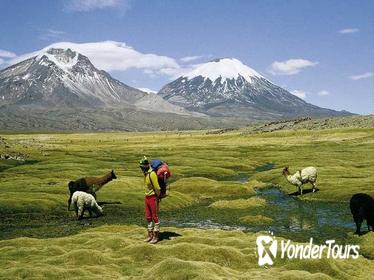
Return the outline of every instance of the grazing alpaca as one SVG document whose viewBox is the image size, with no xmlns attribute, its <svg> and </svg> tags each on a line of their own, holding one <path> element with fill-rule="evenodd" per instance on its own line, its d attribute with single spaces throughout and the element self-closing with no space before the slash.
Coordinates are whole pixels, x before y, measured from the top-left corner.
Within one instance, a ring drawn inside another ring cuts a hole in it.
<svg viewBox="0 0 374 280">
<path fill-rule="evenodd" d="M 370 226 L 373 231 L 374 229 L 374 200 L 370 195 L 362 193 L 358 193 L 353 195 L 350 201 L 350 209 L 354 219 L 356 226 L 356 234 L 360 235 L 361 233 L 360 228 L 361 230 L 361 225 L 364 219 L 366 219 L 367 223 L 368 231 L 370 231 Z"/>
<path fill-rule="evenodd" d="M 90 217 L 92 217 L 92 212 L 94 212 L 95 213 L 97 217 L 103 215 L 103 209 L 97 203 L 95 199 L 91 194 L 85 192 L 79 191 L 75 191 L 72 197 L 72 201 L 78 221 L 79 220 L 83 217 L 85 210 L 88 210 L 89 212 Z"/>
<path fill-rule="evenodd" d="M 308 167 L 298 171 L 293 175 L 290 175 L 290 171 L 289 171 L 288 167 L 285 167 L 282 172 L 283 176 L 285 176 L 288 182 L 298 187 L 298 191 L 302 196 L 303 192 L 303 187 L 302 185 L 306 183 L 311 183 L 313 187 L 313 192 L 317 191 L 316 190 L 317 170 L 315 167 Z"/>
<path fill-rule="evenodd" d="M 81 191 L 92 194 L 96 200 L 96 191 L 98 191 L 104 185 L 112 180 L 117 178 L 113 170 L 112 171 L 105 175 L 101 177 L 87 177 L 79 179 L 75 181 L 70 181 L 68 185 L 68 187 L 70 192 L 70 196 L 68 200 L 68 210 L 70 210 L 70 207 L 73 193 L 77 191 Z"/>
</svg>

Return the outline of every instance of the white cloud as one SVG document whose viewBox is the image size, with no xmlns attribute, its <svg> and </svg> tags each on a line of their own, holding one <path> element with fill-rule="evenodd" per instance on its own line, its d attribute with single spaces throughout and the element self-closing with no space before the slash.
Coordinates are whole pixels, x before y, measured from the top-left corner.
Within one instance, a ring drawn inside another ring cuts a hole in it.
<svg viewBox="0 0 374 280">
<path fill-rule="evenodd" d="M 304 91 L 300 90 L 294 90 L 290 92 L 292 93 L 292 94 L 302 99 L 305 99 L 306 97 L 306 93 Z"/>
<path fill-rule="evenodd" d="M 69 48 L 82 54 L 88 57 L 97 68 L 107 71 L 124 71 L 130 69 L 139 69 L 150 75 L 166 75 L 172 77 L 178 76 L 183 70 L 176 60 L 172 58 L 155 54 L 140 52 L 122 42 L 108 41 L 102 41 L 104 42 L 81 43 L 61 42 L 52 44 L 41 50 L 21 55 L 10 60 L 8 64 L 14 64 L 37 55 L 41 52 L 45 51 L 50 48 Z"/>
<path fill-rule="evenodd" d="M 314 66 L 318 64 L 318 62 L 314 62 L 304 59 L 289 59 L 289 60 L 281 62 L 277 61 L 273 62 L 270 67 L 271 68 L 267 71 L 274 75 L 293 75 L 298 73 L 305 68 Z"/>
<path fill-rule="evenodd" d="M 77 12 L 86 12 L 95 10 L 99 9 L 112 8 L 123 8 L 128 9 L 129 7 L 129 1 L 127 0 L 70 0 L 66 3 L 65 8 L 66 11 Z"/>
<path fill-rule="evenodd" d="M 0 49 L 0 57 L 5 58 L 12 58 L 16 57 L 16 54 L 12 52 Z"/>
<path fill-rule="evenodd" d="M 317 93 L 319 96 L 326 96 L 330 94 L 327 90 L 322 90 Z"/>
<path fill-rule="evenodd" d="M 187 56 L 180 59 L 182 62 L 189 62 L 203 58 L 205 56 L 199 55 L 201 56 Z"/>
<path fill-rule="evenodd" d="M 1 66 L 4 62 L 4 61 L 1 57 L 0 59 L 0 64 Z"/>
<path fill-rule="evenodd" d="M 42 32 L 44 32 L 43 34 L 39 36 L 39 39 L 47 41 L 55 40 L 61 40 L 66 34 L 66 32 L 60 30 L 48 29 Z"/>
<path fill-rule="evenodd" d="M 347 29 L 342 29 L 338 31 L 338 33 L 343 34 L 350 34 L 359 32 L 359 29 L 355 28 L 345 28 Z"/>
<path fill-rule="evenodd" d="M 351 79 L 354 80 L 359 80 L 369 78 L 374 76 L 374 73 L 372 72 L 365 72 L 367 73 L 362 73 L 364 74 L 350 76 Z"/>
</svg>

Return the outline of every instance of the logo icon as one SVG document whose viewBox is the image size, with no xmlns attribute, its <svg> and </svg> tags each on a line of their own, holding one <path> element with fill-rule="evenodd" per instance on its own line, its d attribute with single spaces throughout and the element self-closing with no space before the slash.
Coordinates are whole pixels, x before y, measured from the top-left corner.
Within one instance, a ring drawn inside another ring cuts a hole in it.
<svg viewBox="0 0 374 280">
<path fill-rule="evenodd" d="M 277 240 L 271 236 L 267 236 L 263 235 L 265 236 L 258 236 L 256 240 L 258 256 L 258 262 L 259 266 L 262 266 L 267 264 L 269 265 L 273 265 L 273 259 L 275 259 L 277 252 L 277 246 L 278 248 Z"/>
</svg>

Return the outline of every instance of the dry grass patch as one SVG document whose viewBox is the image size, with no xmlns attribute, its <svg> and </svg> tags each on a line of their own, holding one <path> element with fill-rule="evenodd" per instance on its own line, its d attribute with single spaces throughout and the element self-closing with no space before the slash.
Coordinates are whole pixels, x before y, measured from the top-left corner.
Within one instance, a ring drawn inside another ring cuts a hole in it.
<svg viewBox="0 0 374 280">
<path fill-rule="evenodd" d="M 239 218 L 239 221 L 250 225 L 267 225 L 272 223 L 273 221 L 274 220 L 270 218 L 262 215 L 257 215 L 251 216 L 253 215 L 248 215 Z"/>
<path fill-rule="evenodd" d="M 219 200 L 209 205 L 209 207 L 211 207 L 219 209 L 243 209 L 255 207 L 262 207 L 266 205 L 266 200 L 262 198 L 256 197 L 252 197 L 248 199 L 223 200 Z"/>
</svg>

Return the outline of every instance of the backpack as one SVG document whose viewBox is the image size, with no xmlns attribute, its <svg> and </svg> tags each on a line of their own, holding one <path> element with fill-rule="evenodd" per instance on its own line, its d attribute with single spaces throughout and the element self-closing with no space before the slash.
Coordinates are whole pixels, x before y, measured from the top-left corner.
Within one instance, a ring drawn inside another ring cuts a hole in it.
<svg viewBox="0 0 374 280">
<path fill-rule="evenodd" d="M 161 192 L 160 194 L 161 198 L 166 196 L 166 180 L 171 177 L 171 173 L 168 165 L 164 162 L 160 160 L 156 159 L 151 161 L 151 166 L 152 170 L 156 173 L 158 180 L 158 182 L 160 186 Z"/>
<path fill-rule="evenodd" d="M 156 172 L 158 178 L 164 180 L 165 177 L 167 179 L 171 177 L 171 173 L 168 165 L 164 162 L 160 160 L 156 159 L 151 161 L 151 166 L 152 170 Z"/>
</svg>

